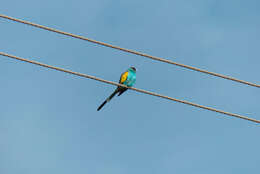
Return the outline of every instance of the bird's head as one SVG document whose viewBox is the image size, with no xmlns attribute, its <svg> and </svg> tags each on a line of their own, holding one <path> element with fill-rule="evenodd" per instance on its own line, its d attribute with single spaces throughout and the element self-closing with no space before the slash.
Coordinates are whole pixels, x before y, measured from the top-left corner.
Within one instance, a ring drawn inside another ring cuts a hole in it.
<svg viewBox="0 0 260 174">
<path fill-rule="evenodd" d="M 129 70 L 131 70 L 135 72 L 136 72 L 136 68 L 134 67 L 130 67 Z"/>
</svg>

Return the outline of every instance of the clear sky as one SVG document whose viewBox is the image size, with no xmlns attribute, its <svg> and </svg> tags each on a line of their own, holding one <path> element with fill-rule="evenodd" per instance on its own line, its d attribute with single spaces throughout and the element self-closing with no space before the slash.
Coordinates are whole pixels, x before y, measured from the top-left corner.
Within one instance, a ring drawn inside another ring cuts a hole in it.
<svg viewBox="0 0 260 174">
<path fill-rule="evenodd" d="M 99 112 L 95 110 L 113 90 L 114 86 L 17 61 L 0 56 L 1 89 L 0 94 L 0 174 L 58 174 L 84 173 L 99 174 L 170 174 L 174 173 L 183 174 L 255 173 L 259 172 L 260 156 L 260 126 L 254 123 L 181 104 L 132 91 L 128 91 L 120 97 L 116 97 Z M 51 0 L 10 0 L 1 2 L 0 13 L 19 18 L 123 47 L 136 50 L 175 61 L 260 84 L 260 54 L 259 50 L 260 40 L 260 1 L 254 0 L 210 0 L 166 0 L 156 1 L 146 0 L 142 1 L 102 0 L 55 1 Z M 259 103 L 260 95 L 259 89 L 158 62 L 79 40 L 5 20 L 0 18 L 0 51 L 27 58 L 48 64 L 95 76 L 117 82 L 121 73 L 131 66 L 137 67 L 137 79 L 135 87 L 182 99 L 259 119 L 260 115 Z"/>
</svg>

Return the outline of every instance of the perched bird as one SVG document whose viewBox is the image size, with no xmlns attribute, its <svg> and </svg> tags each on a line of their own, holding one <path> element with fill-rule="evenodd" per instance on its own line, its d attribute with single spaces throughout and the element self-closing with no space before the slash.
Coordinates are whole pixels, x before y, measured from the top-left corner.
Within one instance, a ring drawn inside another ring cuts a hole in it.
<svg viewBox="0 0 260 174">
<path fill-rule="evenodd" d="M 119 81 L 120 84 L 123 84 L 129 87 L 132 87 L 134 84 L 136 80 L 136 68 L 134 67 L 130 67 L 126 72 L 122 73 Z M 118 86 L 112 94 L 98 107 L 97 111 L 98 111 L 108 102 L 118 93 L 118 97 L 119 96 L 125 92 L 128 88 L 123 87 L 119 86 Z"/>
</svg>

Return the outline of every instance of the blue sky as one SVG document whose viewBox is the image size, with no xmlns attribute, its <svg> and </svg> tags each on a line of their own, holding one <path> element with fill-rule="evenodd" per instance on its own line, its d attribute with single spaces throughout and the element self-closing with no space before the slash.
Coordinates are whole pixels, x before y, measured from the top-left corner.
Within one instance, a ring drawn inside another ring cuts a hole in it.
<svg viewBox="0 0 260 174">
<path fill-rule="evenodd" d="M 113 90 L 114 86 L 20 62 L 1 57 L 0 62 L 1 83 L 0 136 L 0 173 L 8 174 L 59 173 L 67 174 L 71 173 L 122 174 L 138 173 L 165 174 L 209 173 L 213 174 L 224 173 L 255 173 L 259 172 L 260 154 L 259 125 L 246 121 L 199 109 L 132 91 L 128 91 L 120 97 L 116 97 L 99 112 L 95 110 Z M 247 1 L 238 0 L 186 1 L 177 0 L 145 1 L 134 0 L 130 1 L 106 0 L 53 1 L 9 0 L 1 3 L 0 13 L 30 21 L 119 46 L 140 51 L 204 69 L 228 75 L 259 84 L 260 62 L 259 46 L 260 36 L 259 8 L 260 2 L 255 0 Z M 137 67 L 137 81 L 135 87 L 140 88 L 185 100 L 260 119 L 259 100 L 260 96 L 259 89 L 236 83 L 136 56 L 24 25 L 0 19 L 0 39 L 1 51 L 56 66 L 118 82 L 119 75 L 130 66 Z"/>
</svg>

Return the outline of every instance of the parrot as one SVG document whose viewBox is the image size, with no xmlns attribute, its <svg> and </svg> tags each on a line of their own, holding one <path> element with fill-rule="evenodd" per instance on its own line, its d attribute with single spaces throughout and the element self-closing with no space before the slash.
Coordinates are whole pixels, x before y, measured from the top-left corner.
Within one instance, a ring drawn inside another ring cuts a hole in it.
<svg viewBox="0 0 260 174">
<path fill-rule="evenodd" d="M 122 84 L 126 85 L 127 87 L 131 87 L 135 84 L 136 78 L 136 69 L 135 67 L 132 67 L 128 68 L 125 72 L 121 74 L 120 78 L 119 83 Z M 118 96 L 122 95 L 125 91 L 127 91 L 128 88 L 123 87 L 119 86 L 118 86 L 112 94 L 97 108 L 97 112 L 98 111 L 107 103 L 118 93 Z"/>
</svg>

